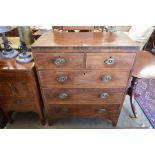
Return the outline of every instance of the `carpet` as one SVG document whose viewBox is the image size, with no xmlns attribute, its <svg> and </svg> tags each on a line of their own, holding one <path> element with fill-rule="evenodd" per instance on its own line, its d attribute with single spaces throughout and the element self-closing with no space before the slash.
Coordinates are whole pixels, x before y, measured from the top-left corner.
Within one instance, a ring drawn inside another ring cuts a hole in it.
<svg viewBox="0 0 155 155">
<path fill-rule="evenodd" d="M 146 116 L 150 122 L 153 128 L 155 128 L 155 79 L 137 79 L 136 82 L 136 84 L 134 88 L 134 97 L 137 102 Z"/>
</svg>

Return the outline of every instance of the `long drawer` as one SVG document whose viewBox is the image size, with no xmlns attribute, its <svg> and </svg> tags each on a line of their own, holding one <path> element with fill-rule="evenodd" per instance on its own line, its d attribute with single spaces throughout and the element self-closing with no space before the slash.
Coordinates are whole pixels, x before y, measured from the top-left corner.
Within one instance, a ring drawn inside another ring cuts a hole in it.
<svg viewBox="0 0 155 155">
<path fill-rule="evenodd" d="M 49 117 L 54 118 L 72 117 L 77 117 L 75 116 L 82 117 L 107 117 L 112 118 L 114 116 L 118 115 L 120 106 L 116 104 L 116 105 L 114 104 L 110 106 L 108 105 L 77 105 L 67 105 L 63 104 L 65 105 L 51 105 L 48 107 L 49 111 Z"/>
<path fill-rule="evenodd" d="M 39 71 L 39 76 L 41 84 L 42 87 L 46 87 L 63 88 L 122 88 L 126 87 L 129 75 L 129 71 L 113 70 L 98 70 L 94 71 L 90 70 L 81 70 L 83 71 L 77 70 L 68 70 L 58 71 L 50 70 L 46 71 Z"/>
<path fill-rule="evenodd" d="M 47 89 L 42 89 L 44 99 L 46 103 L 47 104 L 51 105 L 52 104 L 74 104 L 72 105 L 79 104 L 120 104 L 122 101 L 124 93 L 124 89 L 79 89 L 69 89 L 63 88 L 65 89 L 59 88 L 61 89 L 49 88 L 45 88 Z"/>
<path fill-rule="evenodd" d="M 72 68 L 80 69 L 84 67 L 84 54 L 82 53 L 37 53 L 34 55 L 36 66 L 39 69 L 74 69 Z"/>
<path fill-rule="evenodd" d="M 36 110 L 37 112 L 36 107 L 35 101 L 36 102 L 34 99 L 26 98 L 10 97 L 8 98 L 0 97 L 0 103 L 2 106 L 4 108 L 9 111 L 13 110 L 14 111 L 21 111 L 19 112 L 26 111 L 32 111 L 30 110 L 34 111 Z"/>
<path fill-rule="evenodd" d="M 89 69 L 101 69 L 108 68 L 123 69 L 130 70 L 132 67 L 134 60 L 134 59 L 136 55 L 135 53 L 87 53 L 86 68 Z"/>
</svg>

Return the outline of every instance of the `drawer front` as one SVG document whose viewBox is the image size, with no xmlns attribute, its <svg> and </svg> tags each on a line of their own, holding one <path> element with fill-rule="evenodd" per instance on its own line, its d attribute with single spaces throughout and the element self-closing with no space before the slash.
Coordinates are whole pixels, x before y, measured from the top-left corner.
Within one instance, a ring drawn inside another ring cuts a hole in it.
<svg viewBox="0 0 155 155">
<path fill-rule="evenodd" d="M 53 118 L 70 117 L 77 117 L 75 116 L 79 117 L 81 116 L 82 117 L 101 117 L 103 116 L 112 117 L 112 115 L 117 115 L 119 112 L 119 105 L 115 105 L 116 104 L 112 105 L 108 106 L 110 105 L 73 105 L 75 106 L 71 105 L 51 105 L 49 108 L 50 117 Z"/>
<path fill-rule="evenodd" d="M 20 81 L 22 78 L 22 82 L 27 82 L 27 83 L 31 82 L 32 75 L 30 71 L 29 73 L 24 67 L 25 70 L 20 70 L 20 71 L 8 69 L 6 72 L 6 70 L 0 71 L 0 82 L 5 82 Z"/>
<path fill-rule="evenodd" d="M 73 68 L 80 69 L 84 67 L 84 61 L 83 63 L 84 59 L 84 54 L 82 53 L 71 53 L 73 54 L 67 53 L 35 53 L 34 58 L 35 58 L 35 62 L 38 69 L 64 69 L 62 68 L 67 69 L 71 69 Z"/>
<path fill-rule="evenodd" d="M 8 97 L 13 95 L 11 83 L 9 82 L 0 82 L 0 96 L 8 96 Z"/>
<path fill-rule="evenodd" d="M 42 89 L 44 99 L 46 103 L 50 105 L 55 104 L 76 104 L 121 104 L 124 94 L 124 89 L 79 89 L 65 89 L 67 88 L 62 89 L 58 89 L 46 88 L 47 89 Z"/>
<path fill-rule="evenodd" d="M 36 110 L 35 101 L 33 99 L 25 98 L 16 98 L 14 97 L 6 98 L 2 97 L 4 98 L 0 98 L 0 103 L 3 109 L 4 108 L 6 109 L 4 110 L 12 111 L 10 110 L 15 111 L 29 111 L 33 110 L 32 111 Z"/>
<path fill-rule="evenodd" d="M 0 82 L 0 96 L 9 97 L 13 96 L 16 97 L 33 97 L 34 94 L 31 87 L 32 85 L 33 84 L 29 82 L 29 83 L 24 81 L 24 82 L 20 80 L 11 80 L 8 82 Z"/>
<path fill-rule="evenodd" d="M 123 88 L 126 87 L 128 79 L 129 73 L 129 71 L 111 70 L 100 70 L 96 71 L 86 70 L 81 71 L 75 70 L 70 71 L 66 70 L 62 71 L 54 71 L 51 70 L 47 71 L 39 71 L 39 77 L 41 82 L 41 86 L 44 87 L 64 88 L 121 88 L 119 87 Z"/>
<path fill-rule="evenodd" d="M 88 69 L 99 69 L 110 68 L 123 69 L 130 70 L 132 68 L 133 64 L 136 54 L 134 53 L 89 53 L 87 54 L 86 67 Z"/>
</svg>

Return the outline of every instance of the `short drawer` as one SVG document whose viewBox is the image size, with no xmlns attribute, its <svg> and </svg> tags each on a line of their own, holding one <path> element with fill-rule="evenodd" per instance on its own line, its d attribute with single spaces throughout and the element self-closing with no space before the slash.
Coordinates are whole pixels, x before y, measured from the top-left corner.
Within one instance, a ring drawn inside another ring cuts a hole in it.
<svg viewBox="0 0 155 155">
<path fill-rule="evenodd" d="M 126 87 L 130 71 L 112 70 L 107 69 L 107 70 L 83 70 L 72 70 L 68 71 L 68 70 L 59 71 L 53 70 L 43 71 L 39 71 L 39 77 L 41 82 L 41 86 L 43 87 L 66 88 L 122 88 Z"/>
<path fill-rule="evenodd" d="M 80 69 L 84 67 L 84 54 L 82 53 L 71 53 L 73 54 L 69 53 L 35 53 L 34 56 L 36 65 L 38 69 L 63 69 L 61 68 L 67 69 L 71 69 L 73 68 Z"/>
<path fill-rule="evenodd" d="M 55 104 L 121 104 L 121 103 L 123 100 L 123 98 L 125 90 L 123 89 L 79 89 L 64 89 L 46 88 L 47 89 L 42 89 L 44 99 L 46 103 L 50 105 Z"/>
<path fill-rule="evenodd" d="M 22 111 L 20 112 L 25 111 L 32 111 L 30 110 L 34 111 L 36 109 L 35 102 L 33 99 L 25 98 L 16 98 L 14 97 L 6 98 L 2 97 L 4 98 L 0 98 L 0 101 L 1 107 L 8 111 Z"/>
<path fill-rule="evenodd" d="M 89 53 L 87 54 L 86 67 L 88 69 L 99 69 L 110 68 L 123 69 L 130 70 L 132 68 L 133 64 L 136 54 L 134 53 Z"/>
<path fill-rule="evenodd" d="M 97 105 L 93 104 L 95 105 L 51 105 L 49 108 L 50 117 L 52 118 L 75 117 L 100 117 L 104 116 L 111 117 L 114 115 L 117 115 L 119 112 L 119 108 L 120 106 L 116 104 L 110 105 Z"/>
</svg>

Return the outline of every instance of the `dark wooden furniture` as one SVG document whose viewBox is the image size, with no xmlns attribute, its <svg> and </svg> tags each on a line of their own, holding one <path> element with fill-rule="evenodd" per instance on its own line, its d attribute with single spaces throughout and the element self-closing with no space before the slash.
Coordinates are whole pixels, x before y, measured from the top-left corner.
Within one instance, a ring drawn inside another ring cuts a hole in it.
<svg viewBox="0 0 155 155">
<path fill-rule="evenodd" d="M 66 30 L 94 30 L 95 26 L 53 26 L 53 29 Z"/>
<path fill-rule="evenodd" d="M 42 35 L 32 46 L 32 50 L 36 66 L 45 108 L 47 115 L 49 124 L 52 124 L 54 120 L 67 117 L 88 117 L 90 118 L 95 117 L 106 118 L 112 120 L 113 126 L 117 124 L 118 119 L 130 79 L 131 73 L 136 56 L 136 54 L 140 47 L 134 42 L 129 39 L 125 34 L 121 33 L 92 32 L 66 33 L 53 32 Z"/>
<path fill-rule="evenodd" d="M 135 87 L 137 83 L 136 80 L 139 79 L 155 79 L 155 54 L 154 56 L 151 52 L 147 51 L 140 51 L 137 56 L 137 58 L 134 69 L 132 73 L 132 79 L 131 84 L 128 90 L 128 94 L 130 97 L 130 102 L 132 110 L 133 113 L 135 118 L 138 116 L 137 113 L 135 106 L 133 102 L 134 87 Z"/>
<path fill-rule="evenodd" d="M 62 26 L 62 30 L 94 30 L 94 26 Z"/>
<path fill-rule="evenodd" d="M 103 31 L 104 27 L 105 26 L 53 26 L 53 30 L 62 30 L 70 32 L 74 32 L 75 30 L 79 30 L 80 32 L 84 32 L 96 30 L 100 30 L 99 29 Z"/>
<path fill-rule="evenodd" d="M 42 124 L 45 124 L 45 122 L 43 114 L 43 105 L 41 99 L 37 81 L 34 65 L 34 61 L 27 64 L 21 64 L 16 62 L 15 59 L 4 59 L 0 58 L 0 107 L 9 121 L 12 122 L 12 120 L 9 114 L 9 112 L 13 111 L 20 112 L 34 112 L 38 114 L 40 118 Z"/>
<path fill-rule="evenodd" d="M 33 37 L 36 41 L 41 35 L 45 34 L 43 33 L 51 32 L 51 30 L 41 29 L 38 30 L 33 33 Z"/>
</svg>

